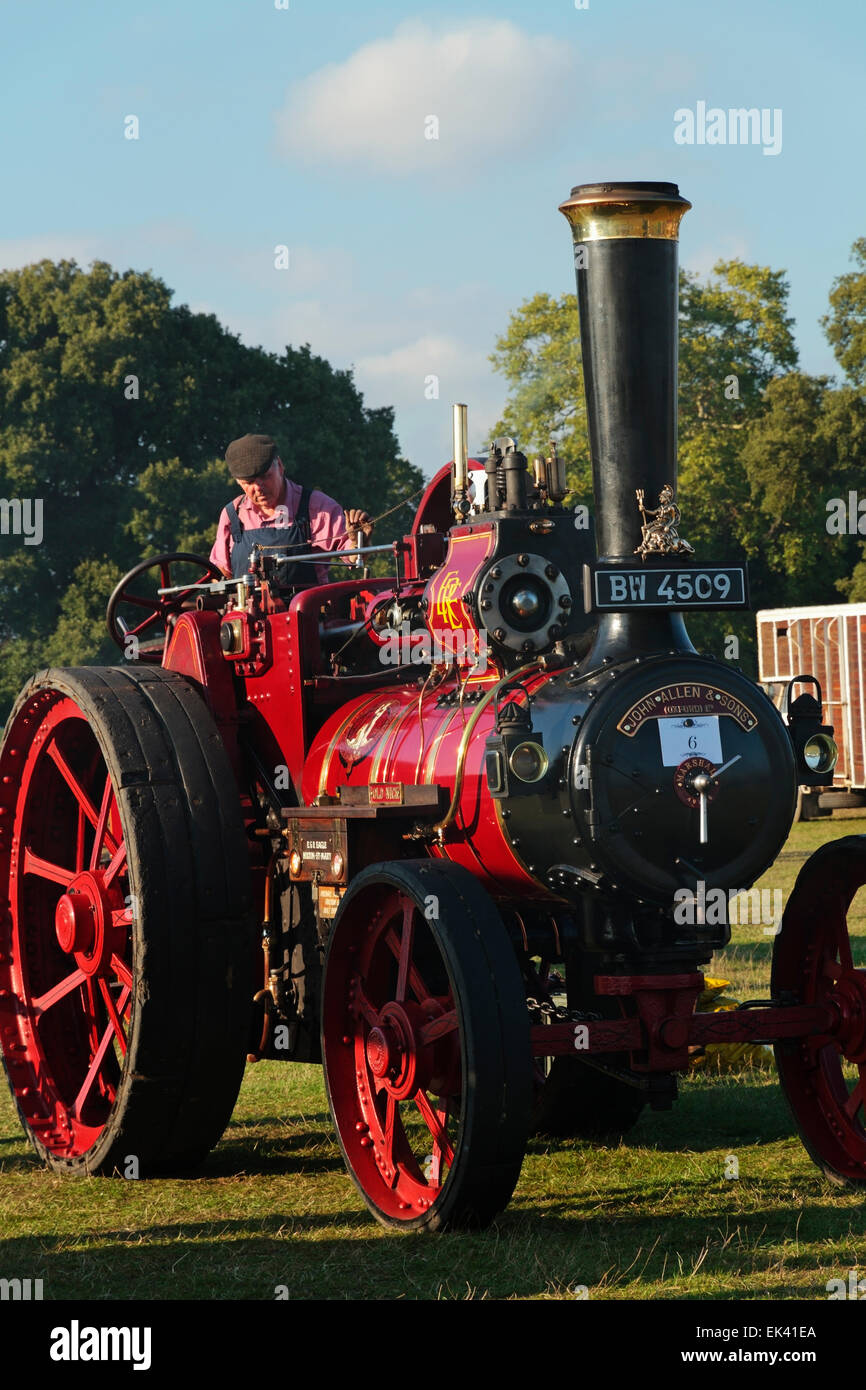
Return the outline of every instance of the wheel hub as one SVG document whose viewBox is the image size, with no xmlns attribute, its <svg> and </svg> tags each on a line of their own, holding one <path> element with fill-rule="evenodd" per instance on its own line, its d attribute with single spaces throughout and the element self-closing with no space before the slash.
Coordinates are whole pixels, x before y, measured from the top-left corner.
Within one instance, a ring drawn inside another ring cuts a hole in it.
<svg viewBox="0 0 866 1390">
<path fill-rule="evenodd" d="M 405 1099 L 425 1083 L 419 1071 L 419 1063 L 423 1057 L 424 1048 L 420 1048 L 416 1032 L 416 1023 L 410 1015 L 411 1005 L 402 1005 L 392 1001 L 384 1006 L 366 1040 L 366 1059 L 371 1072 L 396 1099 Z"/>
<path fill-rule="evenodd" d="M 103 972 L 113 952 L 122 950 L 126 929 L 114 927 L 112 913 L 123 905 L 115 891 L 104 889 L 102 871 L 83 873 L 74 878 L 58 901 L 55 911 L 55 927 L 58 943 L 65 953 L 74 956 L 77 964 L 86 974 L 92 976 Z"/>
<path fill-rule="evenodd" d="M 375 1076 L 380 1078 L 386 1075 L 393 1064 L 392 1055 L 392 1040 L 388 1031 L 380 1027 L 375 1027 L 367 1038 L 366 1049 L 367 1059 L 370 1069 Z"/>
<path fill-rule="evenodd" d="M 861 1063 L 866 1061 L 866 971 L 850 970 L 835 981 L 831 998 L 839 1012 L 839 1024 L 836 1037 L 844 1057 L 851 1063 Z"/>
</svg>

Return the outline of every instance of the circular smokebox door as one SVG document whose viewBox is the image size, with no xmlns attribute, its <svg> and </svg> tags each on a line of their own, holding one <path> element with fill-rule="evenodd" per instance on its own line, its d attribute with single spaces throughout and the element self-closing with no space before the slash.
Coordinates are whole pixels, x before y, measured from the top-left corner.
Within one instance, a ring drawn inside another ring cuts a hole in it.
<svg viewBox="0 0 866 1390">
<path fill-rule="evenodd" d="M 504 645 L 518 651 L 545 648 L 555 641 L 568 620 L 571 597 L 570 588 L 562 572 L 549 560 L 535 554 L 519 553 L 494 562 L 481 577 L 478 590 L 480 618 L 488 632 Z M 565 607 L 560 601 L 565 598 L 569 601 Z"/>
<path fill-rule="evenodd" d="M 587 767 L 590 785 L 582 790 L 572 775 L 572 798 L 576 819 L 583 822 L 584 843 L 592 845 L 593 859 L 614 884 L 642 898 L 669 904 L 675 891 L 690 879 L 736 889 L 749 887 L 774 859 L 790 831 L 796 788 L 791 740 L 777 711 L 756 685 L 737 673 L 700 658 L 682 658 L 645 665 L 605 685 L 582 726 L 573 757 L 573 768 Z M 701 790 L 706 796 L 704 827 L 706 839 L 701 838 Z"/>
</svg>

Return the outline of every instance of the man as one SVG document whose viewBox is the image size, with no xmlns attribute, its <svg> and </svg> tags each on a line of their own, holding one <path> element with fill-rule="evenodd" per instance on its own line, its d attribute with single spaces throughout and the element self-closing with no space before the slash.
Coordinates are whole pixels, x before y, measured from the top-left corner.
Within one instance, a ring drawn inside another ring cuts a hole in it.
<svg viewBox="0 0 866 1390">
<path fill-rule="evenodd" d="M 244 496 L 236 498 L 222 511 L 210 560 L 228 577 L 238 578 L 247 572 L 254 544 L 289 546 L 310 550 L 333 551 L 354 547 L 354 532 L 358 527 L 368 539 L 374 527 L 368 514 L 357 507 L 344 511 L 332 498 L 287 479 L 273 438 L 262 434 L 248 434 L 230 443 L 224 457 L 231 473 L 242 489 Z M 328 582 L 329 564 L 302 561 L 290 569 L 285 582 L 297 586 Z M 347 558 L 345 564 L 353 564 L 353 558 Z"/>
</svg>

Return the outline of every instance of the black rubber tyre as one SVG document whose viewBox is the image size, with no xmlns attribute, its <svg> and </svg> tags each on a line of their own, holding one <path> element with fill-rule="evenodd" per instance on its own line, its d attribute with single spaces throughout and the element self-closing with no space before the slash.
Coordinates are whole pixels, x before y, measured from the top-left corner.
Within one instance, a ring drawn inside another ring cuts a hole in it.
<svg viewBox="0 0 866 1390">
<path fill-rule="evenodd" d="M 633 1127 L 643 1110 L 646 1102 L 643 1092 L 601 1072 L 576 1058 L 559 1055 L 552 1058 L 550 1069 L 537 1096 L 533 1112 L 533 1134 L 563 1138 L 617 1141 Z"/>
<path fill-rule="evenodd" d="M 356 878 L 342 901 L 329 941 L 324 967 L 322 1044 L 325 1078 L 331 1111 L 348 1169 L 371 1211 L 384 1226 L 427 1231 L 486 1226 L 508 1203 L 520 1172 L 530 1123 L 532 1080 L 527 1007 L 517 959 L 493 902 L 471 874 L 457 866 L 429 859 L 372 865 Z"/>
<path fill-rule="evenodd" d="M 839 1186 L 866 1189 L 866 969 L 862 964 L 861 937 L 849 935 L 848 913 L 857 891 L 866 884 L 866 836 L 855 835 L 824 843 L 802 866 L 785 908 L 781 928 L 773 943 L 771 990 L 774 999 L 828 1007 L 838 1022 L 832 1035 L 783 1040 L 773 1045 L 779 1081 L 806 1151 L 830 1181 Z"/>
<path fill-rule="evenodd" d="M 235 779 L 219 733 L 196 687 L 176 673 L 141 667 L 50 670 L 36 675 L 15 703 L 0 752 L 0 824 L 14 828 L 0 833 L 0 1032 L 7 1072 L 23 1124 L 38 1155 L 56 1171 L 73 1174 L 166 1172 L 195 1165 L 219 1139 L 231 1115 L 242 1078 L 248 1041 L 256 950 L 247 848 Z"/>
</svg>

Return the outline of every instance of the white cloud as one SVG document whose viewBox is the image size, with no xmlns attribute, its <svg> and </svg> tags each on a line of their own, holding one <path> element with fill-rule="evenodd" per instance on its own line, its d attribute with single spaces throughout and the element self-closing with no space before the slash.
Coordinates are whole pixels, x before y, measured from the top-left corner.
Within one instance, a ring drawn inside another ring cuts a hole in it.
<svg viewBox="0 0 866 1390">
<path fill-rule="evenodd" d="M 577 59 L 574 45 L 547 36 L 528 34 L 507 20 L 477 20 L 442 34 L 416 19 L 400 24 L 393 35 L 364 45 L 343 62 L 326 65 L 294 85 L 276 116 L 277 144 L 283 155 L 309 163 L 327 161 L 394 174 L 478 165 L 482 161 L 533 147 L 573 109 Z M 438 140 L 425 137 L 425 124 L 431 116 L 438 120 Z"/>
<path fill-rule="evenodd" d="M 462 400 L 469 405 L 469 450 L 480 450 L 488 441 L 488 431 L 503 408 L 505 385 L 495 378 L 487 358 L 487 349 L 443 334 L 427 333 L 380 354 L 359 357 L 354 364 L 354 378 L 368 406 L 384 400 L 395 408 L 395 423 L 404 454 L 421 467 L 428 476 L 451 457 L 451 405 Z M 435 376 L 438 396 L 429 397 L 425 389 L 430 378 Z"/>
<path fill-rule="evenodd" d="M 69 236 L 61 233 L 25 238 L 0 240 L 0 269 L 17 269 L 44 259 L 54 260 L 73 259 L 82 264 L 99 257 L 96 239 L 85 236 Z"/>
<path fill-rule="evenodd" d="M 221 319 L 246 342 L 280 352 L 287 342 L 297 346 L 308 340 L 314 353 L 324 356 L 336 369 L 349 368 L 368 408 L 390 405 L 395 410 L 395 426 L 402 452 L 429 476 L 450 458 L 451 404 L 463 400 L 469 405 L 470 449 L 479 449 L 487 440 L 489 430 L 502 411 L 506 391 L 505 383 L 494 374 L 487 358 L 490 343 L 484 329 L 476 325 L 471 341 L 453 338 L 446 330 L 433 329 L 407 341 L 404 334 L 408 315 L 404 303 L 395 303 L 390 310 L 362 297 L 349 299 L 337 312 L 331 304 L 315 299 L 303 299 L 267 313 L 220 313 Z M 430 396 L 425 389 L 429 376 L 437 377 L 438 396 Z M 214 312 L 217 306 L 207 301 L 193 304 L 194 311 Z M 427 298 L 428 290 L 409 291 L 407 299 Z M 379 352 L 363 352 L 373 341 L 382 345 Z M 461 287 L 470 298 L 475 298 L 474 287 Z"/>
<path fill-rule="evenodd" d="M 171 220 L 162 220 L 99 232 L 87 231 L 70 233 L 59 231 L 27 238 L 0 240 L 0 268 L 19 268 L 46 258 L 54 261 L 73 260 L 85 268 L 94 260 L 105 260 L 121 271 L 134 264 L 138 269 L 151 266 L 168 252 L 196 253 L 200 244 L 200 236 L 191 225 Z"/>
<path fill-rule="evenodd" d="M 417 383 L 420 394 L 426 376 L 433 374 L 439 376 L 457 374 L 464 370 L 468 362 L 475 362 L 477 354 L 468 351 L 456 340 L 443 335 L 428 334 L 394 348 L 388 352 L 360 357 L 356 363 L 357 371 L 372 379 Z"/>
<path fill-rule="evenodd" d="M 732 232 L 728 234 L 722 234 L 715 240 L 689 252 L 687 256 L 679 258 L 685 269 L 696 274 L 702 279 L 712 278 L 713 268 L 717 261 L 739 259 L 749 261 L 749 246 L 747 241 L 742 235 Z"/>
<path fill-rule="evenodd" d="M 280 244 L 276 239 L 270 244 L 264 240 L 255 252 L 247 250 L 237 255 L 231 255 L 226 251 L 222 253 L 226 258 L 225 271 L 231 259 L 231 273 L 251 287 L 265 290 L 270 294 L 298 295 L 326 286 L 333 297 L 346 290 L 356 273 L 355 259 L 351 252 L 336 247 L 328 248 L 295 245 L 289 240 Z M 275 251 L 278 244 L 287 245 L 289 253 L 289 263 L 286 269 L 275 268 Z"/>
<path fill-rule="evenodd" d="M 269 300 L 295 300 L 300 308 L 300 330 L 307 336 L 320 325 L 319 315 L 315 313 L 309 327 L 303 297 L 326 289 L 333 302 L 351 286 L 356 270 L 353 253 L 339 247 L 313 247 L 289 242 L 289 267 L 285 270 L 275 268 L 276 239 L 272 233 L 262 236 L 258 248 L 239 250 L 226 241 L 208 240 L 190 224 L 165 220 L 101 232 L 53 233 L 27 238 L 0 240 L 0 269 L 19 268 L 46 258 L 55 261 L 74 260 L 84 269 L 94 260 L 105 260 L 121 273 L 130 267 L 140 271 L 151 270 L 175 291 L 176 302 L 184 302 L 185 294 L 177 288 L 192 268 L 198 278 L 207 277 L 214 283 L 242 286 L 245 293 L 265 294 Z M 270 315 L 273 329 L 287 317 L 285 308 Z M 205 311 L 224 317 L 224 309 L 212 304 Z M 333 318 L 333 312 L 321 306 L 323 318 Z M 298 329 L 292 322 L 291 331 L 296 342 Z"/>
<path fill-rule="evenodd" d="M 82 267 L 99 258 L 119 268 L 152 266 L 176 291 L 176 302 L 189 302 L 192 312 L 213 313 L 247 343 L 281 353 L 286 343 L 298 347 L 305 342 L 339 369 L 350 368 L 367 407 L 392 406 L 402 452 L 429 475 L 450 457 L 451 403 L 461 399 L 469 405 L 470 447 L 478 449 L 504 406 L 505 384 L 494 375 L 487 358 L 493 336 L 507 321 L 511 297 L 478 281 L 416 286 L 390 297 L 359 286 L 354 254 L 342 247 L 291 246 L 290 270 L 274 271 L 272 246 L 262 243 L 261 253 L 203 240 L 195 229 L 181 222 L 163 221 L 103 232 L 57 233 L 0 242 L 0 268 L 20 266 L 42 259 L 75 258 Z M 203 274 L 212 287 L 229 284 L 243 291 L 232 306 L 214 290 L 189 294 L 183 282 L 192 266 L 197 283 Z M 426 378 L 438 377 L 438 398 L 425 393 Z"/>
</svg>

